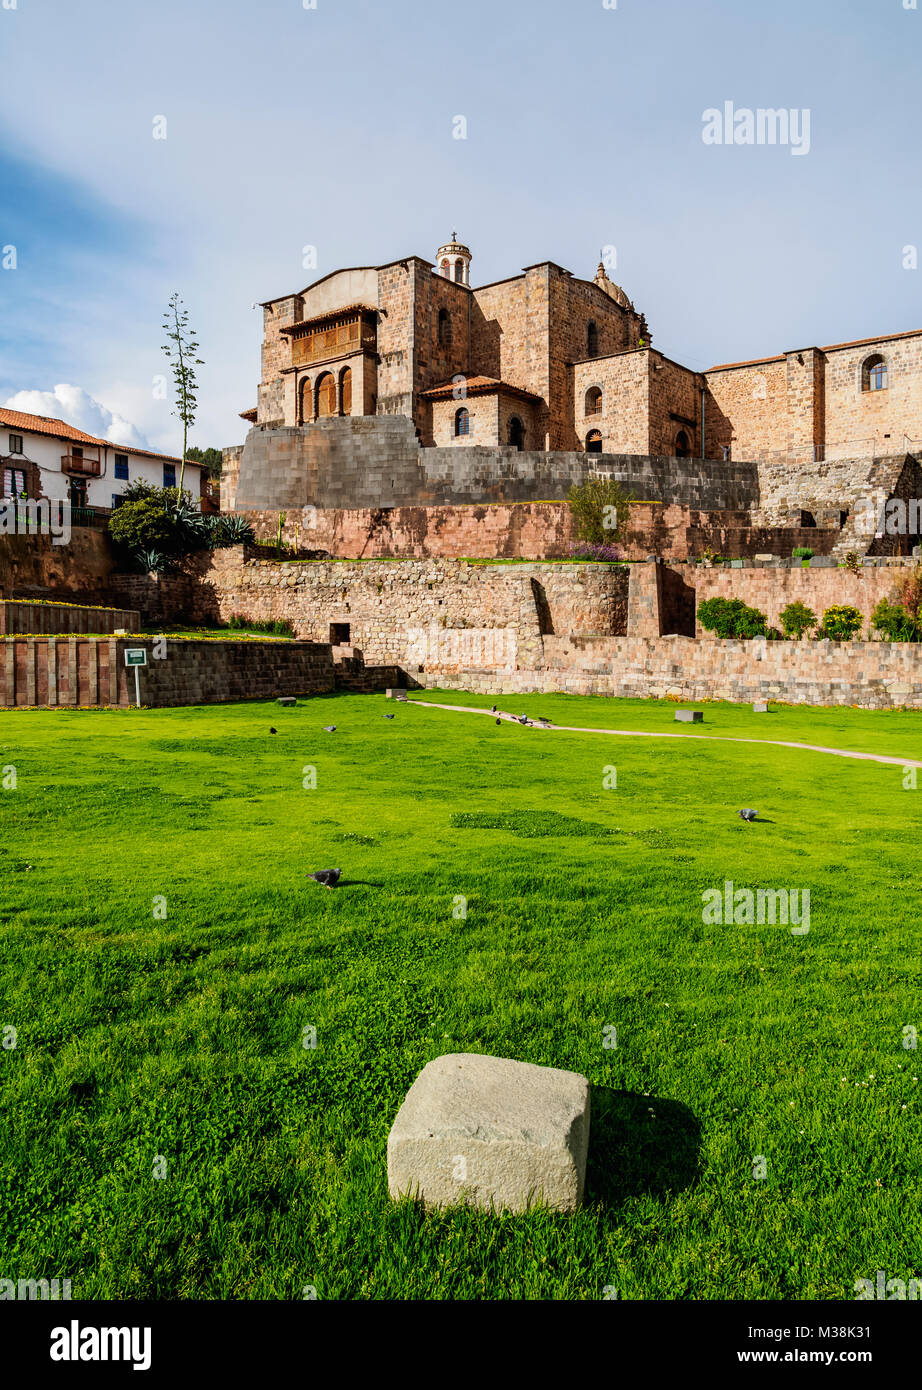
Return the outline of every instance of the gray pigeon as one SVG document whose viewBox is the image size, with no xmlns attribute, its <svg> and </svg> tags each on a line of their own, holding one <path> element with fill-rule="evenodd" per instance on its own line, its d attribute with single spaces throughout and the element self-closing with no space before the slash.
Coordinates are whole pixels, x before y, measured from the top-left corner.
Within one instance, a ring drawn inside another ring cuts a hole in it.
<svg viewBox="0 0 922 1390">
<path fill-rule="evenodd" d="M 277 734 L 277 730 L 273 727 L 272 728 L 271 726 L 269 731 L 271 735 Z"/>
<path fill-rule="evenodd" d="M 738 815 L 746 822 L 750 823 L 756 820 L 758 816 L 758 812 L 755 810 L 747 808 L 738 811 Z"/>
<path fill-rule="evenodd" d="M 385 713 L 384 717 L 391 720 L 395 717 L 393 714 Z"/>
<path fill-rule="evenodd" d="M 518 717 L 518 722 L 523 725 L 527 725 L 529 721 L 527 715 L 524 714 Z"/>
<path fill-rule="evenodd" d="M 338 868 L 336 869 L 326 870 L 309 873 L 308 877 L 329 890 L 331 890 L 339 881 L 342 871 Z"/>
<path fill-rule="evenodd" d="M 500 718 L 497 718 L 495 721 L 496 725 L 501 725 L 501 721 L 502 722 Z"/>
<path fill-rule="evenodd" d="M 491 713 L 496 714 L 497 712 L 497 706 L 494 704 L 495 705 L 491 707 Z"/>
<path fill-rule="evenodd" d="M 332 732 L 336 731 L 337 726 L 324 726 L 324 731 L 328 732 Z"/>
</svg>

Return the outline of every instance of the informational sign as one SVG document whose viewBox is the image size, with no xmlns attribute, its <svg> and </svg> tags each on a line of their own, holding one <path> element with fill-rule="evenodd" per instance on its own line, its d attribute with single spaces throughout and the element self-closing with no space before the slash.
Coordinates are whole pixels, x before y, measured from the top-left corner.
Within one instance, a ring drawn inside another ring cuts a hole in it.
<svg viewBox="0 0 922 1390">
<path fill-rule="evenodd" d="M 136 707 L 140 708 L 139 668 L 147 666 L 147 653 L 145 648 L 126 648 L 124 654 L 126 667 L 133 668 L 134 672 L 136 699 Z"/>
</svg>

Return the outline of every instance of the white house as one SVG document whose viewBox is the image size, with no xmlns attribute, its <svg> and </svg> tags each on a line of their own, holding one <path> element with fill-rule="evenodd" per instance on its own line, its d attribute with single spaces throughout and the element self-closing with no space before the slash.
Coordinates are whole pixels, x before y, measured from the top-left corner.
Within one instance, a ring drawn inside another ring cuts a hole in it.
<svg viewBox="0 0 922 1390">
<path fill-rule="evenodd" d="M 0 480 L 3 498 L 23 496 L 70 502 L 72 506 L 106 512 L 116 507 L 128 484 L 142 480 L 160 487 L 179 485 L 181 459 L 133 447 L 117 445 L 86 433 L 57 419 L 0 408 Z M 182 487 L 200 505 L 204 469 L 200 465 L 186 461 Z"/>
</svg>

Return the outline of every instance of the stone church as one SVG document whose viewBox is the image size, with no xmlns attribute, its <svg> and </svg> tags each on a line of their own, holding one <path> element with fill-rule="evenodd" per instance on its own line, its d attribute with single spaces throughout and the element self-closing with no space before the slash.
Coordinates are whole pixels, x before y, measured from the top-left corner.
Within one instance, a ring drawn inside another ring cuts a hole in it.
<svg viewBox="0 0 922 1390">
<path fill-rule="evenodd" d="M 506 279 L 475 288 L 471 283 L 471 250 L 453 235 L 431 262 L 414 255 L 389 264 L 337 270 L 299 292 L 266 302 L 258 406 L 243 417 L 262 430 L 304 428 L 332 418 L 398 416 L 412 422 L 419 447 L 463 449 L 475 446 L 526 451 L 796 463 L 890 455 L 922 449 L 922 329 L 827 346 L 803 347 L 753 361 L 720 365 L 703 372 L 690 370 L 653 347 L 647 321 L 600 264 L 593 280 L 582 279 L 551 261 L 533 265 Z"/>
</svg>

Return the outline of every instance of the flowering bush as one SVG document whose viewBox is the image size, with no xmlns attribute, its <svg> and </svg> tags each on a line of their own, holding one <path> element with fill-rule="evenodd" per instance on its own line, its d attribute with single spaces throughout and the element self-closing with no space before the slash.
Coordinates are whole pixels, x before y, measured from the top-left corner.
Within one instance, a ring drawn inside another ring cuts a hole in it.
<svg viewBox="0 0 922 1390">
<path fill-rule="evenodd" d="M 576 547 L 573 551 L 570 558 L 574 560 L 585 560 L 603 562 L 619 562 L 623 560 L 623 552 L 614 544 L 586 542 Z"/>
<path fill-rule="evenodd" d="M 861 611 L 851 605 L 836 605 L 825 610 L 819 634 L 822 637 L 837 641 L 849 641 L 861 630 L 863 620 Z"/>
</svg>

